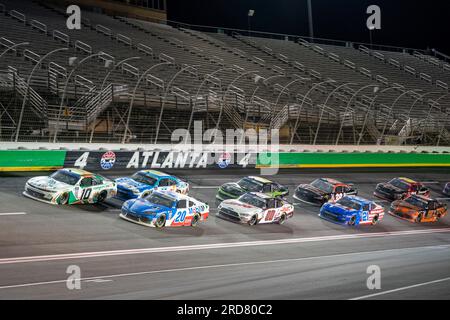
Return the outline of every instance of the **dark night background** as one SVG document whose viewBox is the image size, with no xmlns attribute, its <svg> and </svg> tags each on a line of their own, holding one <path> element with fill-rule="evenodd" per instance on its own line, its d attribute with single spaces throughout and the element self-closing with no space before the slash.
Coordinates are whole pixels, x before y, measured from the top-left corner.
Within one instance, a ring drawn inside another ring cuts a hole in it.
<svg viewBox="0 0 450 320">
<path fill-rule="evenodd" d="M 382 29 L 373 31 L 373 43 L 422 49 L 433 48 L 450 56 L 450 0 L 430 0 L 426 1 L 410 0 L 312 0 L 314 27 L 314 36 L 320 38 L 344 40 L 369 43 L 369 32 L 366 27 L 366 8 L 370 5 L 375 4 L 380 6 Z M 252 30 L 308 36 L 307 1 L 303 0 L 167 0 L 168 19 L 193 24 L 217 26 L 247 30 L 247 13 L 249 9 L 255 9 L 255 15 L 250 22 Z"/>
</svg>

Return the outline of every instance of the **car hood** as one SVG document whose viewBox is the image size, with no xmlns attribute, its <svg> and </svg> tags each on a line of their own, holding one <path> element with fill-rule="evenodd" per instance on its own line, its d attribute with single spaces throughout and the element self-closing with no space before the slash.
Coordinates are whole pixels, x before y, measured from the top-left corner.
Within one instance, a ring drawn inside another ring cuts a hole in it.
<svg viewBox="0 0 450 320">
<path fill-rule="evenodd" d="M 340 215 L 344 215 L 357 213 L 358 211 L 352 208 L 346 207 L 336 203 L 335 204 L 329 203 L 328 203 L 324 205 L 324 209 L 332 213 Z"/>
<path fill-rule="evenodd" d="M 221 207 L 224 208 L 232 210 L 237 213 L 240 214 L 253 214 L 261 211 L 263 210 L 259 208 L 242 202 L 238 200 L 226 200 L 222 202 Z"/>
<path fill-rule="evenodd" d="M 56 191 L 61 191 L 73 188 L 74 187 L 70 185 L 56 180 L 50 177 L 46 176 L 38 176 L 40 177 L 35 177 L 28 180 L 28 184 L 37 188 L 53 192 Z"/>
<path fill-rule="evenodd" d="M 142 192 L 146 190 L 150 190 L 154 188 L 155 187 L 142 183 L 138 182 L 131 178 L 127 177 L 123 177 L 115 180 L 117 184 L 119 189 L 136 190 L 140 192 Z"/>
<path fill-rule="evenodd" d="M 325 196 L 327 193 L 309 184 L 300 184 L 297 188 L 297 189 L 301 189 L 306 190 L 316 195 L 321 196 Z"/>
<path fill-rule="evenodd" d="M 161 213 L 166 212 L 171 210 L 171 208 L 157 204 L 152 203 L 143 199 L 138 198 L 140 199 L 130 200 L 124 203 L 125 208 L 130 212 L 136 214 L 153 216 L 159 213 Z"/>
<path fill-rule="evenodd" d="M 233 182 L 229 183 L 227 183 L 222 185 L 221 188 L 224 192 L 235 194 L 239 194 L 239 195 L 243 194 L 248 191 L 244 189 L 238 184 Z"/>
<path fill-rule="evenodd" d="M 413 205 L 405 201 L 396 201 L 391 204 L 395 207 L 401 207 L 410 210 L 417 211 L 424 210 L 423 208 Z"/>
</svg>

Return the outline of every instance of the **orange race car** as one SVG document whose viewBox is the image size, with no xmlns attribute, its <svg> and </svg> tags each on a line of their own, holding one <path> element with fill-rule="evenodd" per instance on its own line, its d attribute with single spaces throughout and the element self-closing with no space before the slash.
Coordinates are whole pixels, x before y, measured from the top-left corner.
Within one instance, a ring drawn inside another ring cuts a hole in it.
<svg viewBox="0 0 450 320">
<path fill-rule="evenodd" d="M 447 214 L 447 205 L 442 203 L 437 200 L 431 199 L 424 196 L 418 195 L 411 195 L 410 197 L 404 200 L 397 200 L 392 203 L 389 210 L 389 214 L 393 215 L 402 219 L 417 223 L 426 222 L 436 222 Z"/>
</svg>

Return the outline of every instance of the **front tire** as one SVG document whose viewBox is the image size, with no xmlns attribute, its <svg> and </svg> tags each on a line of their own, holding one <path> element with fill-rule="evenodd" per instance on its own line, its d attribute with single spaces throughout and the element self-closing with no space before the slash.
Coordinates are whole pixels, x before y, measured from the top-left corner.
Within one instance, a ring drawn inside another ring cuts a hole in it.
<svg viewBox="0 0 450 320">
<path fill-rule="evenodd" d="M 356 224 L 356 216 L 352 216 L 350 219 L 350 221 L 348 223 L 349 226 L 355 226 Z"/>
<path fill-rule="evenodd" d="M 423 216 L 420 212 L 417 216 L 415 221 L 417 222 L 415 223 L 421 223 L 422 221 Z"/>
<path fill-rule="evenodd" d="M 165 226 L 166 220 L 166 216 L 165 214 L 161 214 L 160 217 L 159 215 L 155 222 L 155 227 L 159 229 L 163 228 Z"/>
<path fill-rule="evenodd" d="M 420 223 L 421 222 L 423 217 L 422 213 L 419 213 L 415 220 L 416 223 Z"/>
<path fill-rule="evenodd" d="M 195 214 L 192 219 L 191 224 L 192 227 L 194 227 L 198 226 L 198 224 L 200 220 L 200 215 L 196 214 Z"/>
<path fill-rule="evenodd" d="M 67 205 L 69 200 L 69 195 L 68 193 L 64 193 L 60 196 L 59 201 L 59 203 L 62 205 Z"/>
<path fill-rule="evenodd" d="M 249 220 L 248 224 L 251 226 L 253 226 L 257 224 L 257 215 L 255 215 Z"/>
</svg>

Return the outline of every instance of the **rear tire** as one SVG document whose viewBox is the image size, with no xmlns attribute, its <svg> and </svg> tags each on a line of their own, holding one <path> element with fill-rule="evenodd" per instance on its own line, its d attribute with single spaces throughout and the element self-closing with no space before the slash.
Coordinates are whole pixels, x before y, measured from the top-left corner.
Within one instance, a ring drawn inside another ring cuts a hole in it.
<svg viewBox="0 0 450 320">
<path fill-rule="evenodd" d="M 372 221 L 372 225 L 376 225 L 377 224 L 379 220 L 379 216 L 377 215 L 373 217 Z"/>
<path fill-rule="evenodd" d="M 283 213 L 280 217 L 280 218 L 277 223 L 281 225 L 285 223 L 286 219 L 286 215 L 284 214 Z"/>
<path fill-rule="evenodd" d="M 166 222 L 166 216 L 165 214 L 161 214 L 157 219 L 155 223 L 155 227 L 159 229 L 164 227 Z"/>
<path fill-rule="evenodd" d="M 60 196 L 59 201 L 59 203 L 62 205 L 67 205 L 69 200 L 69 195 L 68 193 L 64 193 Z"/>
<path fill-rule="evenodd" d="M 97 203 L 102 203 L 106 200 L 107 196 L 107 192 L 106 191 L 102 191 L 98 196 L 97 201 Z"/>
</svg>

